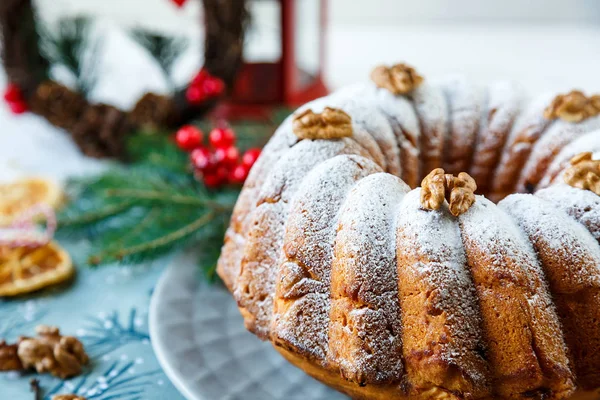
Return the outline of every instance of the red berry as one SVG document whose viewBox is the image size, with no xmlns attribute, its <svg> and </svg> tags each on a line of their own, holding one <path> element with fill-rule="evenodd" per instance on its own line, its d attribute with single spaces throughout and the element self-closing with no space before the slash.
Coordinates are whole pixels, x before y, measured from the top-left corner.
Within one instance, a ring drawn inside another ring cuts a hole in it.
<svg viewBox="0 0 600 400">
<path fill-rule="evenodd" d="M 225 86 L 223 81 L 221 79 L 214 77 L 207 77 L 201 84 L 201 89 L 203 94 L 208 97 L 213 97 L 222 94 Z"/>
<path fill-rule="evenodd" d="M 198 87 L 210 76 L 208 72 L 204 69 L 201 69 L 194 77 L 191 82 L 191 86 L 195 86 Z"/>
<path fill-rule="evenodd" d="M 203 139 L 203 135 L 202 131 L 194 126 L 190 125 L 185 125 L 179 129 L 176 133 L 175 138 L 177 144 L 180 149 L 187 151 L 191 151 L 198 147 L 202 144 Z"/>
<path fill-rule="evenodd" d="M 204 185 L 209 188 L 216 188 L 220 186 L 221 184 L 221 178 L 215 173 L 211 173 L 207 174 L 204 174 L 203 179 Z"/>
<path fill-rule="evenodd" d="M 27 111 L 27 104 L 23 101 L 17 101 L 19 102 L 15 102 L 9 103 L 9 109 L 10 107 L 12 113 L 15 114 L 21 114 Z"/>
<path fill-rule="evenodd" d="M 229 174 L 229 168 L 225 166 L 220 166 L 216 168 L 215 174 L 219 179 L 220 184 L 227 182 L 227 181 Z"/>
<path fill-rule="evenodd" d="M 4 100 L 9 103 L 11 103 L 22 102 L 23 98 L 22 99 L 22 94 L 20 89 L 17 85 L 13 83 L 9 83 L 6 88 L 4 94 Z"/>
<path fill-rule="evenodd" d="M 215 161 L 213 156 L 209 150 L 203 147 L 199 147 L 190 152 L 190 161 L 194 168 L 202 172 L 212 171 L 216 165 Z"/>
<path fill-rule="evenodd" d="M 180 8 L 185 4 L 187 0 L 172 0 L 176 5 L 176 6 Z"/>
<path fill-rule="evenodd" d="M 202 103 L 206 98 L 207 97 L 199 86 L 195 85 L 192 85 L 187 88 L 186 93 L 186 98 L 189 103 L 193 105 L 196 105 Z"/>
<path fill-rule="evenodd" d="M 226 148 L 232 146 L 235 142 L 235 134 L 231 129 L 227 128 L 215 128 L 210 132 L 209 137 L 209 141 L 211 145 L 215 148 Z"/>
<path fill-rule="evenodd" d="M 234 145 L 229 147 L 225 148 L 220 147 L 216 149 L 214 153 L 217 163 L 225 165 L 230 166 L 237 164 L 239 157 L 239 151 Z"/>
<path fill-rule="evenodd" d="M 242 159 L 242 164 L 246 165 L 248 168 L 252 167 L 260 155 L 261 154 L 261 150 L 257 148 L 253 148 L 249 149 L 243 154 Z"/>
<path fill-rule="evenodd" d="M 231 183 L 236 183 L 243 184 L 246 179 L 248 175 L 249 171 L 249 167 L 243 164 L 239 164 L 234 167 L 230 172 L 228 178 Z"/>
</svg>

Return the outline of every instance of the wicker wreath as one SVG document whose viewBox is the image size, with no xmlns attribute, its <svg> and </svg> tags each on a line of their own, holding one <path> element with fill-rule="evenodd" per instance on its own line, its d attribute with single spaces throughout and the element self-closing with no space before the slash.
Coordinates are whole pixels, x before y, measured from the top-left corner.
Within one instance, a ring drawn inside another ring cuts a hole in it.
<svg viewBox="0 0 600 400">
<path fill-rule="evenodd" d="M 123 111 L 111 105 L 90 103 L 79 93 L 48 78 L 49 62 L 42 55 L 39 48 L 32 0 L 1 0 L 0 5 L 0 21 L 2 36 L 2 58 L 8 81 L 18 86 L 29 109 L 33 112 L 47 119 L 50 123 L 67 131 L 84 154 L 94 157 L 110 157 L 123 158 L 125 154 L 125 136 L 139 127 L 174 127 L 205 113 L 216 104 L 217 98 L 212 97 L 192 104 L 185 97 L 185 88 L 170 96 L 148 93 L 144 94 L 130 111 Z M 245 27 L 248 15 L 245 0 L 202 0 L 204 11 L 205 34 L 204 71 L 223 82 L 227 91 L 232 86 L 241 63 Z"/>
</svg>

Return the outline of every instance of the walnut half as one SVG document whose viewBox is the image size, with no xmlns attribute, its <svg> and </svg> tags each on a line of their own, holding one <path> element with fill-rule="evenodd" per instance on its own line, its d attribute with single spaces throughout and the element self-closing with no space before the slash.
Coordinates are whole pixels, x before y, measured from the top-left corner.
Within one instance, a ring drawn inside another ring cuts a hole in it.
<svg viewBox="0 0 600 400">
<path fill-rule="evenodd" d="M 84 397 L 73 394 L 62 394 L 58 395 L 54 395 L 52 398 L 52 400 L 86 400 L 86 398 Z"/>
<path fill-rule="evenodd" d="M 342 110 L 337 108 L 325 107 L 322 113 L 314 113 L 310 108 L 294 116 L 292 125 L 294 134 L 300 139 L 337 139 L 352 136 L 353 132 L 352 125 L 352 120 L 350 116 Z"/>
<path fill-rule="evenodd" d="M 449 210 L 453 216 L 458 216 L 466 212 L 472 205 L 476 199 L 474 192 L 477 188 L 476 182 L 469 174 L 462 172 L 456 177 L 450 174 L 446 174 L 443 169 L 437 168 L 424 178 L 421 184 L 421 204 L 424 209 L 431 210 L 438 210 L 447 200 L 449 205 Z"/>
<path fill-rule="evenodd" d="M 407 94 L 412 91 L 422 83 L 424 79 L 417 73 L 415 69 L 407 64 L 400 63 L 389 67 L 383 65 L 375 67 L 371 74 L 371 79 L 377 87 L 386 89 L 395 95 Z"/>
<path fill-rule="evenodd" d="M 37 338 L 21 338 L 18 344 L 18 356 L 22 363 L 24 369 L 34 368 L 39 373 L 43 373 L 47 372 L 60 378 L 64 379 L 75 376 L 81 373 L 82 367 L 89 362 L 89 358 L 85 351 L 81 342 L 73 336 L 61 336 L 58 328 L 42 325 L 36 328 Z"/>
<path fill-rule="evenodd" d="M 17 353 L 18 349 L 18 344 L 13 344 L 9 345 L 4 341 L 0 341 L 0 371 L 18 371 L 23 369 L 23 366 L 19 358 Z"/>
<path fill-rule="evenodd" d="M 600 114 L 600 95 L 595 95 L 588 97 L 582 92 L 578 90 L 574 90 L 565 94 L 560 94 L 555 97 L 549 106 L 544 110 L 544 118 L 551 120 L 559 118 L 568 122 L 580 122 L 586 119 Z"/>
<path fill-rule="evenodd" d="M 600 160 L 593 160 L 593 154 L 590 152 L 585 152 L 577 155 L 570 160 L 571 165 L 565 172 L 563 176 L 564 180 L 568 185 L 585 190 L 589 190 L 600 196 Z"/>
</svg>

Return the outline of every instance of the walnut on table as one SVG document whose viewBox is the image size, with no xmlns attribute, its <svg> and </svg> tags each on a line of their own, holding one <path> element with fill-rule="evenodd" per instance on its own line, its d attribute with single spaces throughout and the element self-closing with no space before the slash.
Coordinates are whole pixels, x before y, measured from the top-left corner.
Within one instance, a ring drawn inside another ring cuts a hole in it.
<svg viewBox="0 0 600 400">
<path fill-rule="evenodd" d="M 84 365 L 90 361 L 81 342 L 75 337 L 61 335 L 59 329 L 55 327 L 41 325 L 36 328 L 37 337 L 20 337 L 17 343 L 8 345 L 4 341 L 0 342 L 0 371 L 35 369 L 39 373 L 49 373 L 62 379 L 69 378 L 80 374 Z"/>
<path fill-rule="evenodd" d="M 52 400 L 87 400 L 85 397 L 76 395 L 74 394 L 62 394 L 58 395 L 54 395 L 52 398 Z"/>
<path fill-rule="evenodd" d="M 22 370 L 23 366 L 19 358 L 17 353 L 18 349 L 18 344 L 13 344 L 9 345 L 4 341 L 0 341 L 0 371 L 7 371 Z"/>
</svg>

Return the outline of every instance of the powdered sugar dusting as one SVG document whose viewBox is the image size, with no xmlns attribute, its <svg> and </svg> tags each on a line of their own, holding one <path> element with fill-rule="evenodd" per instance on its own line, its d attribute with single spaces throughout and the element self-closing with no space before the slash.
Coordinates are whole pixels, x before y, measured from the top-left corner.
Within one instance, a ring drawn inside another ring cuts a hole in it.
<svg viewBox="0 0 600 400">
<path fill-rule="evenodd" d="M 555 267 L 563 269 L 559 271 L 547 271 L 554 285 L 554 292 L 563 294 L 570 293 L 592 286 L 600 286 L 600 248 L 595 240 L 587 230 L 567 215 L 539 197 L 531 195 L 518 194 L 507 197 L 498 206 L 511 215 L 528 236 L 543 261 L 551 258 Z"/>
<path fill-rule="evenodd" d="M 592 153 L 600 151 L 600 130 L 595 130 L 581 136 L 563 148 L 561 152 L 556 156 L 538 186 L 539 189 L 547 187 L 561 177 L 563 171 L 569 167 L 571 158 L 583 152 L 592 152 Z"/>
<path fill-rule="evenodd" d="M 403 321 L 403 341 L 406 366 L 409 375 L 423 376 L 427 365 L 435 359 L 458 367 L 468 380 L 463 385 L 466 390 L 473 381 L 477 390 L 485 388 L 488 375 L 487 366 L 481 355 L 483 347 L 480 316 L 473 283 L 468 272 L 466 259 L 457 221 L 449 212 L 446 207 L 433 211 L 421 209 L 420 189 L 415 189 L 406 195 L 398 211 L 397 222 L 397 256 L 400 299 Z M 442 377 L 427 374 L 432 386 Z"/>
<path fill-rule="evenodd" d="M 600 343 L 600 331 L 597 326 L 600 315 L 600 246 L 585 228 L 563 212 L 555 208 L 548 202 L 532 195 L 511 195 L 498 205 L 511 214 L 526 233 L 534 246 L 550 285 L 555 303 L 562 323 L 564 337 L 569 345 L 575 373 L 583 384 L 590 381 L 590 376 L 597 376 L 600 366 L 600 358 L 595 350 Z"/>
<path fill-rule="evenodd" d="M 257 200 L 257 206 L 251 214 L 252 224 L 247 236 L 239 279 L 235 294 L 238 303 L 250 313 L 246 320 L 249 327 L 262 337 L 267 336 L 272 314 L 275 280 L 284 231 L 284 226 L 289 210 L 289 204 L 299 185 L 310 170 L 322 162 L 339 154 L 357 154 L 368 157 L 365 150 L 349 138 L 338 140 L 303 140 L 284 155 L 277 163 L 262 187 Z"/>
<path fill-rule="evenodd" d="M 483 124 L 480 128 L 474 154 L 473 163 L 470 170 L 473 177 L 478 183 L 480 192 L 486 193 L 490 184 L 490 179 L 500 158 L 501 153 L 513 124 L 520 111 L 523 98 L 523 91 L 521 87 L 510 81 L 501 81 L 490 84 L 487 108 L 484 114 Z"/>
<path fill-rule="evenodd" d="M 535 376 L 546 376 L 551 389 L 562 390 L 563 374 L 570 374 L 566 350 L 556 312 L 550 297 L 549 291 L 532 245 L 510 216 L 482 196 L 477 196 L 476 201 L 467 212 L 459 217 L 463 241 L 471 270 L 478 292 L 487 339 L 490 344 L 490 365 L 496 376 L 500 376 L 499 387 L 505 378 L 509 386 L 513 376 L 522 376 L 521 390 L 535 390 L 540 388 L 540 380 Z"/>
<path fill-rule="evenodd" d="M 426 81 L 415 89 L 410 95 L 420 122 L 421 138 L 420 146 L 421 154 L 421 172 L 420 179 L 422 179 L 432 170 L 442 165 L 444 145 L 444 141 L 447 133 L 449 107 L 443 92 L 439 85 L 430 84 Z"/>
<path fill-rule="evenodd" d="M 463 171 L 467 171 L 470 164 L 480 123 L 481 110 L 484 103 L 485 91 L 480 87 L 473 84 L 465 78 L 459 76 L 447 80 L 441 83 L 448 101 L 450 115 L 448 135 L 444 147 L 446 155 L 444 162 L 444 168 L 448 173 L 457 174 Z"/>
<path fill-rule="evenodd" d="M 513 191 L 516 185 L 516 181 L 531 152 L 534 145 L 552 122 L 543 117 L 545 108 L 549 105 L 555 94 L 547 92 L 537 97 L 529 104 L 516 121 L 511 132 L 504 148 L 493 180 L 492 191 L 494 199 L 500 199 Z"/>
<path fill-rule="evenodd" d="M 565 212 L 586 227 L 595 239 L 600 243 L 600 197 L 591 191 L 575 188 L 565 184 L 557 184 L 541 190 L 537 191 L 535 195 L 549 202 L 559 209 Z"/>
<path fill-rule="evenodd" d="M 347 193 L 356 181 L 372 173 L 382 171 L 377 165 L 365 158 L 358 156 L 337 156 L 321 164 L 309 173 L 300 186 L 291 206 L 291 210 L 286 225 L 282 256 L 279 269 L 272 334 L 287 345 L 291 345 L 301 353 L 324 362 L 328 348 L 329 309 L 331 266 L 336 229 L 337 215 Z M 299 332 L 296 326 L 299 313 L 311 321 Z"/>
<path fill-rule="evenodd" d="M 401 329 L 397 279 L 395 218 L 396 212 L 404 195 L 411 189 L 399 179 L 388 174 L 372 174 L 358 182 L 349 194 L 340 211 L 332 269 L 330 328 L 329 337 L 330 359 L 339 365 L 342 376 L 357 383 L 384 383 L 398 382 L 403 376 Z"/>
<path fill-rule="evenodd" d="M 536 143 L 518 181 L 517 187 L 517 191 L 524 192 L 531 188 L 535 188 L 544 175 L 547 169 L 554 158 L 565 146 L 578 137 L 590 131 L 600 129 L 600 116 L 596 116 L 585 120 L 580 123 L 572 123 L 561 120 L 557 120 L 553 124 Z"/>
<path fill-rule="evenodd" d="M 251 221 L 249 217 L 256 205 L 256 199 L 261 188 L 271 169 L 276 163 L 289 149 L 297 143 L 298 139 L 292 130 L 292 116 L 290 115 L 280 126 L 263 149 L 260 156 L 250 171 L 232 213 L 230 225 L 226 232 L 221 256 L 218 262 L 218 273 L 232 292 L 235 288 L 240 271 L 246 236 L 250 228 Z M 311 107 L 322 108 L 327 101 L 327 96 L 310 102 L 300 107 L 299 111 Z"/>
<path fill-rule="evenodd" d="M 386 159 L 388 165 L 387 171 L 395 175 L 399 176 L 401 172 L 400 152 L 397 141 L 391 126 L 386 118 L 376 105 L 361 96 L 359 88 L 362 86 L 355 85 L 335 92 L 330 96 L 329 105 L 343 110 L 351 116 L 353 121 L 361 126 L 368 132 L 369 132 L 378 144 Z"/>
<path fill-rule="evenodd" d="M 395 135 L 397 145 L 400 151 L 400 158 L 402 165 L 401 171 L 402 171 L 401 177 L 410 185 L 415 186 L 417 182 L 418 176 L 420 129 L 419 122 L 411 102 L 406 96 L 396 96 L 385 89 L 381 89 L 370 83 L 364 84 L 356 84 L 345 89 L 339 92 L 340 98 L 345 98 L 360 99 L 361 104 L 371 104 L 383 113 L 391 127 Z"/>
</svg>

